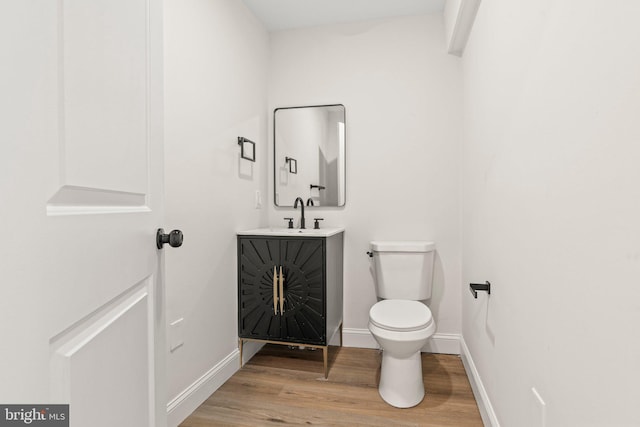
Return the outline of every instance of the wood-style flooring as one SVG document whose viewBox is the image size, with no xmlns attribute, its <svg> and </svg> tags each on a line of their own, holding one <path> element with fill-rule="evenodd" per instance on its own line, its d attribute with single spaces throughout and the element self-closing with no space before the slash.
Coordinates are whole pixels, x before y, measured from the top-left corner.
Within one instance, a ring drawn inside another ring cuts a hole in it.
<svg viewBox="0 0 640 427">
<path fill-rule="evenodd" d="M 422 353 L 422 362 L 426 396 L 418 406 L 407 409 L 397 409 L 385 403 L 378 394 L 377 387 L 380 371 L 381 354 L 378 350 L 340 347 L 329 347 L 329 378 L 324 380 L 322 350 L 302 350 L 276 345 L 267 345 L 237 372 L 179 426 L 183 427 L 305 425 L 326 426 L 451 426 L 459 427 L 483 425 L 474 397 L 460 358 L 454 355 L 430 354 Z"/>
</svg>

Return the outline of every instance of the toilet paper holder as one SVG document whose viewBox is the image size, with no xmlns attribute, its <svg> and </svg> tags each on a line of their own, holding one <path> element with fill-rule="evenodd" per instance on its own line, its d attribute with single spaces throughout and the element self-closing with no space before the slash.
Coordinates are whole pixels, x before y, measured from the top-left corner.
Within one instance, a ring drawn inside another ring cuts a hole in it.
<svg viewBox="0 0 640 427">
<path fill-rule="evenodd" d="M 489 281 L 487 281 L 483 284 L 480 284 L 470 283 L 470 291 L 477 300 L 477 292 L 480 291 L 486 291 L 490 296 L 490 293 L 491 285 Z"/>
</svg>

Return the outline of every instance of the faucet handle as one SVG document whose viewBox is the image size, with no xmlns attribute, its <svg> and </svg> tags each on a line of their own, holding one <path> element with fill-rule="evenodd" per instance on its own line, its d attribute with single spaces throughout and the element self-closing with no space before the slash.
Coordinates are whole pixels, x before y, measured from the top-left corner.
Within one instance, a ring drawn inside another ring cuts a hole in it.
<svg viewBox="0 0 640 427">
<path fill-rule="evenodd" d="M 322 218 L 314 218 L 315 223 L 314 224 L 314 229 L 320 229 L 319 222 L 320 221 L 325 219 Z"/>
<path fill-rule="evenodd" d="M 293 228 L 293 218 L 285 218 L 283 219 L 288 220 L 288 228 L 291 229 Z"/>
</svg>

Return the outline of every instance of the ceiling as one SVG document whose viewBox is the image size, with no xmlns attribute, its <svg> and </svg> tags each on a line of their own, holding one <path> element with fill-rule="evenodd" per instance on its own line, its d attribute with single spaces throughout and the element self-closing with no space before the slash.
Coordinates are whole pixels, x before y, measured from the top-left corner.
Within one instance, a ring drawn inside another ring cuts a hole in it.
<svg viewBox="0 0 640 427">
<path fill-rule="evenodd" d="M 445 0 L 243 0 L 269 31 L 273 31 L 330 24 L 363 21 L 391 17 L 443 12 Z"/>
</svg>

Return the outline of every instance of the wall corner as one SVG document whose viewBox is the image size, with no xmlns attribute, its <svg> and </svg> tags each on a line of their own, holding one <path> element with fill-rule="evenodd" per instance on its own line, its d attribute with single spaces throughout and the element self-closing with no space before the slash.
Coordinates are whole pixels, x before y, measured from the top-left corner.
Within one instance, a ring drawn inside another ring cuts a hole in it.
<svg viewBox="0 0 640 427">
<path fill-rule="evenodd" d="M 444 18 L 446 35 L 447 53 L 460 57 L 462 56 L 472 29 L 481 0 L 446 0 L 444 11 Z"/>
</svg>

